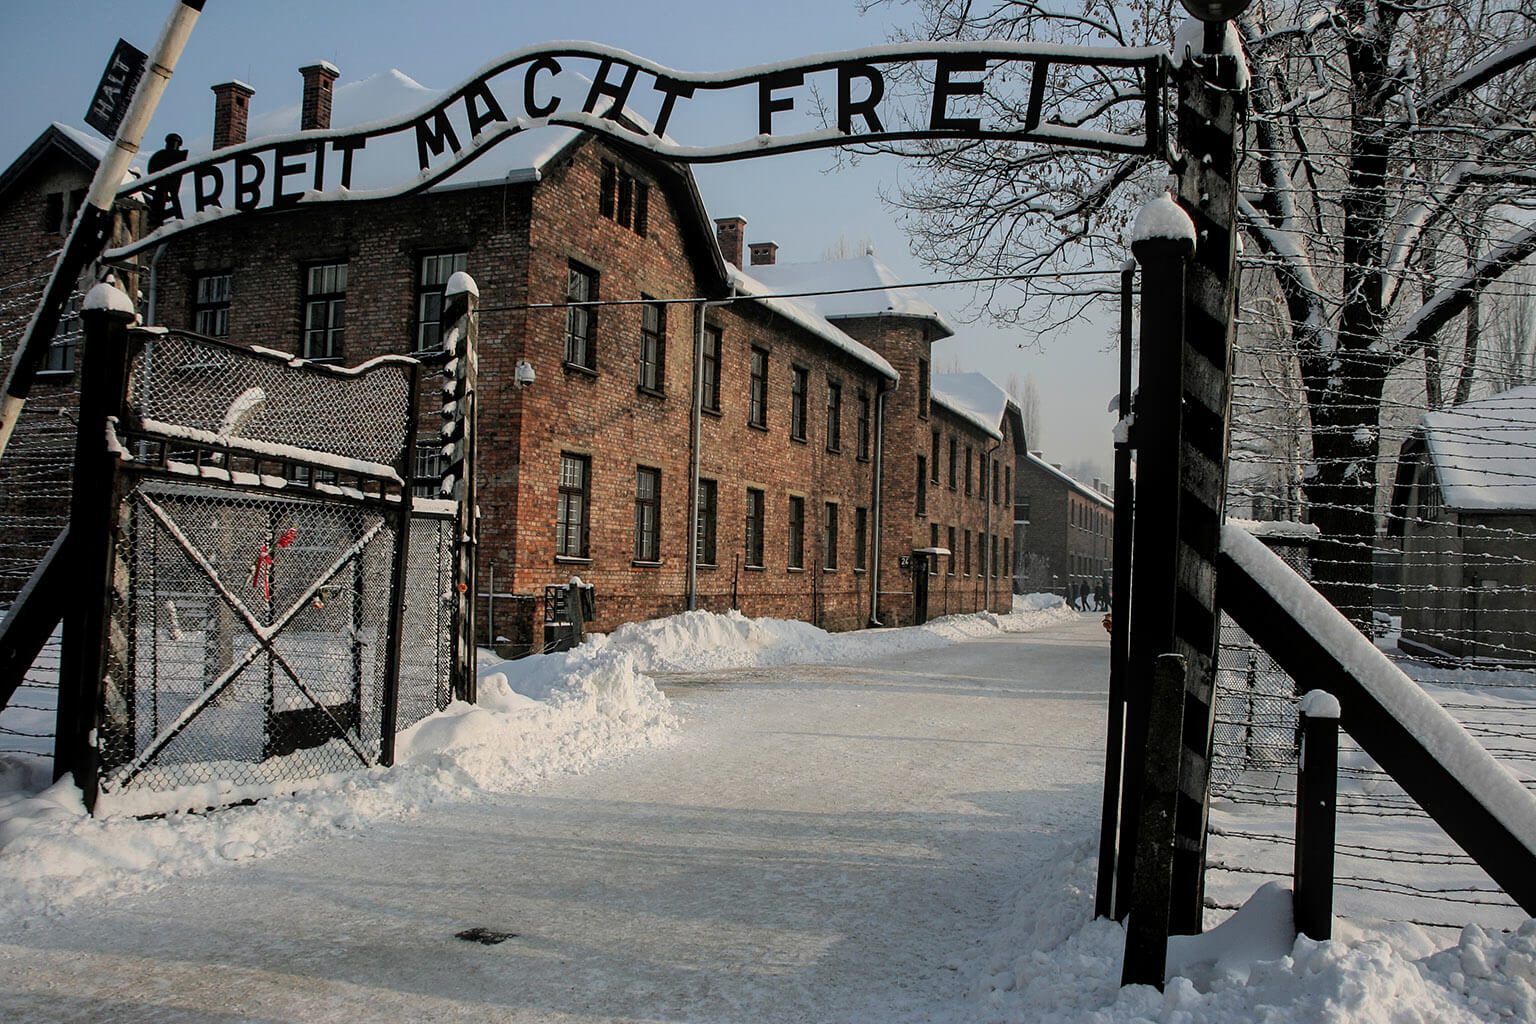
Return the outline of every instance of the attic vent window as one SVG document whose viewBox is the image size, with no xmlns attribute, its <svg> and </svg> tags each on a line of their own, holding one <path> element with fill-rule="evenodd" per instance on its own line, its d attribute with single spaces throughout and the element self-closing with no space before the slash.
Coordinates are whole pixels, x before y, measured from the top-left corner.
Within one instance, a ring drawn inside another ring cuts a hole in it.
<svg viewBox="0 0 1536 1024">
<path fill-rule="evenodd" d="M 647 234 L 648 226 L 649 186 L 606 159 L 602 164 L 602 171 L 600 195 L 600 214 L 643 237 Z"/>
</svg>

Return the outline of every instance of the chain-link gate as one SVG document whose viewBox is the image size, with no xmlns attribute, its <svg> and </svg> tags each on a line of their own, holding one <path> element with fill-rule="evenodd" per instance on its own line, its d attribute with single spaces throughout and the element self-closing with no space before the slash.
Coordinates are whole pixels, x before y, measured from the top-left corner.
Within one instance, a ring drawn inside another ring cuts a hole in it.
<svg viewBox="0 0 1536 1024">
<path fill-rule="evenodd" d="M 410 487 L 419 363 L 406 357 L 387 357 L 347 370 L 176 332 L 132 330 L 118 416 L 107 419 L 113 525 L 99 701 L 93 709 L 95 778 L 100 794 L 199 787 L 212 794 L 392 761 L 394 731 L 445 706 L 451 693 L 454 640 L 454 503 L 429 502 L 413 515 Z"/>
</svg>

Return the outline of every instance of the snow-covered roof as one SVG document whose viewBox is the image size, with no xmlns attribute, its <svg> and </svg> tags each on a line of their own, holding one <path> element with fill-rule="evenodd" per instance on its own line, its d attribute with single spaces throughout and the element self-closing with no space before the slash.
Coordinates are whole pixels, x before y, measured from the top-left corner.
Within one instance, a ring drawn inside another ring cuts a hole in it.
<svg viewBox="0 0 1536 1024">
<path fill-rule="evenodd" d="M 779 289 L 772 288 L 760 280 L 736 267 L 727 264 L 731 283 L 737 293 L 757 297 L 757 301 L 766 308 L 795 323 L 869 366 L 893 381 L 899 380 L 899 375 L 892 365 L 880 355 L 842 331 L 817 312 L 815 308 L 804 300 L 773 297 Z"/>
<path fill-rule="evenodd" d="M 982 373 L 969 373 L 933 374 L 930 379 L 930 396 L 932 400 L 975 424 L 991 437 L 1001 438 L 1001 425 L 1009 400 L 1008 392 Z"/>
<path fill-rule="evenodd" d="M 939 329 L 941 337 L 953 336 L 955 328 L 942 312 L 915 290 L 893 287 L 901 283 L 899 277 L 870 253 L 860 257 L 800 263 L 780 263 L 752 266 L 751 273 L 777 293 L 828 291 L 844 293 L 811 296 L 796 300 L 810 306 L 828 320 L 861 317 L 904 317 L 927 320 Z"/>
<path fill-rule="evenodd" d="M 1424 414 L 1419 424 L 1446 507 L 1478 511 L 1536 511 L 1536 385 L 1526 385 L 1482 399 L 1468 402 L 1446 411 Z"/>
<path fill-rule="evenodd" d="M 1058 479 L 1069 488 L 1111 510 L 1114 504 L 1113 499 L 1092 487 L 1077 480 L 1060 469 L 1046 462 L 1032 451 L 1025 454 L 1025 461 L 1041 471 Z"/>
</svg>

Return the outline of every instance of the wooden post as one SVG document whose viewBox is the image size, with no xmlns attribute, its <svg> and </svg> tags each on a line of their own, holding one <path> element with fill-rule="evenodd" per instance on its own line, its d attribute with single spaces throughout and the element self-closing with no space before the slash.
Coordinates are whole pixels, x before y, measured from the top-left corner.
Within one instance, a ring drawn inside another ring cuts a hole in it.
<svg viewBox="0 0 1536 1024">
<path fill-rule="evenodd" d="M 1341 713 L 1339 702 L 1325 691 L 1315 690 L 1307 694 L 1300 706 L 1301 745 L 1296 796 L 1293 914 L 1298 932 L 1319 941 L 1331 938 L 1336 812 L 1339 717 Z"/>
<path fill-rule="evenodd" d="M 1162 226 L 1184 216 L 1166 196 L 1149 204 L 1138 218 L 1138 237 L 1131 248 L 1142 269 L 1142 299 L 1139 379 L 1132 441 L 1137 453 L 1137 509 L 1134 523 L 1126 684 L 1125 765 L 1116 889 L 1123 894 L 1131 891 L 1139 845 L 1137 834 L 1142 818 L 1139 805 L 1153 697 L 1150 692 L 1156 658 L 1173 650 L 1179 533 L 1181 405 L 1180 389 L 1184 308 L 1182 300 L 1185 264 L 1193 246 L 1193 231 L 1184 217 L 1183 232 L 1171 233 Z M 1115 916 L 1122 919 L 1128 907 L 1125 900 L 1116 900 Z"/>
<path fill-rule="evenodd" d="M 1178 89 L 1177 148 L 1183 159 L 1178 169 L 1178 202 L 1192 219 L 1199 242 L 1186 279 L 1181 391 L 1183 404 L 1178 537 L 1179 553 L 1175 650 L 1189 659 L 1190 679 L 1186 709 L 1184 789 L 1179 812 L 1173 883 L 1175 890 L 1172 923 L 1175 933 L 1198 934 L 1203 926 L 1206 837 L 1209 796 L 1209 764 L 1214 727 L 1214 689 L 1220 615 L 1216 592 L 1216 570 L 1226 491 L 1228 424 L 1236 302 L 1236 182 L 1238 122 L 1246 104 L 1246 93 L 1238 85 L 1238 63 L 1231 55 L 1191 54 L 1175 75 Z M 1225 27 L 1217 23 L 1206 28 L 1207 50 L 1225 38 Z"/>
<path fill-rule="evenodd" d="M 1142 778 L 1134 878 L 1129 903 L 1122 985 L 1147 984 L 1162 990 L 1166 966 L 1171 890 L 1170 886 L 1183 733 L 1183 698 L 1187 665 L 1181 655 L 1167 654 L 1158 657 L 1152 682 L 1151 727 L 1146 747 L 1145 772 Z"/>
<path fill-rule="evenodd" d="M 109 284 L 99 284 L 85 299 L 80 409 L 76 439 L 69 539 L 62 554 L 68 577 L 79 586 L 78 600 L 68 602 L 65 609 L 55 745 L 54 778 L 73 773 L 87 809 L 92 811 L 98 791 L 99 753 L 98 736 L 106 687 L 131 687 L 131 680 L 106 678 L 110 604 L 114 599 L 114 561 L 119 529 L 120 455 L 107 440 L 123 407 L 131 353 L 128 328 L 135 315 L 130 299 Z"/>
<path fill-rule="evenodd" d="M 477 423 L 478 318 L 478 287 L 468 273 L 457 272 L 451 276 L 444 294 L 443 344 L 448 360 L 443 371 L 446 380 L 443 390 L 443 438 L 445 455 L 441 488 L 443 496 L 455 499 L 458 507 L 453 541 L 455 557 L 454 586 L 454 610 L 453 697 L 472 703 L 477 700 L 476 635 L 475 625 L 477 584 L 478 530 L 475 479 L 475 450 Z"/>
</svg>

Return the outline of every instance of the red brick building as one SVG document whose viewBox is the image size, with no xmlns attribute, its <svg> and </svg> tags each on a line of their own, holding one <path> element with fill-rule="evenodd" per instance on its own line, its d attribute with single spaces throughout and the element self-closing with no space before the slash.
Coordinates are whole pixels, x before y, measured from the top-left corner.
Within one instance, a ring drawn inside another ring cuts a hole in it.
<svg viewBox="0 0 1536 1024">
<path fill-rule="evenodd" d="M 831 309 L 812 298 L 776 298 L 787 291 L 771 244 L 751 246 L 760 263 L 741 269 L 744 222 L 709 220 L 689 169 L 604 137 L 543 128 L 501 145 L 445 183 L 411 197 L 290 208 L 229 219 L 176 235 L 157 254 L 140 257 L 139 308 L 146 321 L 348 365 L 384 354 L 437 348 L 443 286 L 453 271 L 467 270 L 480 287 L 479 466 L 481 584 L 503 594 L 534 595 L 575 575 L 597 586 L 597 628 L 698 608 L 801 618 L 836 630 L 1009 604 L 1008 477 L 1023 439 L 1018 410 L 1003 399 L 978 412 L 929 384 L 930 345 L 952 331 L 935 309 L 896 291 L 871 292 Z M 332 108 L 340 125 L 377 117 L 381 102 L 409 111 L 432 95 L 395 72 L 332 89 L 334 68 L 307 67 L 303 104 L 249 120 L 256 131 L 325 127 Z M 216 88 L 216 146 L 241 142 L 249 90 L 233 82 Z M 0 216 L 36 217 L 39 198 L 55 179 L 0 190 Z M 420 494 L 434 490 L 438 451 L 424 443 L 418 457 Z M 38 143 L 67 163 L 69 134 L 46 135 Z M 889 271 L 866 258 L 844 266 L 890 282 Z M 939 584 L 904 563 L 916 550 Z M 955 469 L 929 461 L 932 443 L 949 453 Z M 841 272 L 822 263 L 811 274 L 830 281 Z M 422 426 L 435 431 L 437 420 L 424 405 Z M 505 609 L 494 628 L 513 633 Z"/>
</svg>

